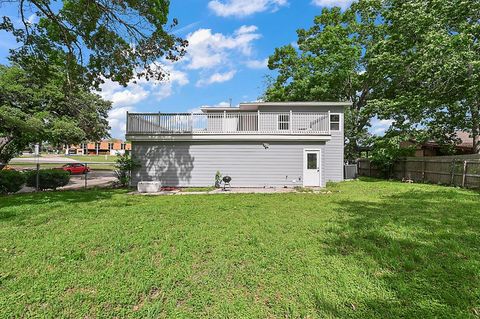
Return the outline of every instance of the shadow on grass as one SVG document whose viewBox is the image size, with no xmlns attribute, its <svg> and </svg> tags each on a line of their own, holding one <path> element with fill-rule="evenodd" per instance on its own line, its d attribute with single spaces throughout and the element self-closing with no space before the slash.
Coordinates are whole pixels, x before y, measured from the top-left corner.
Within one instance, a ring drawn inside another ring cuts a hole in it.
<svg viewBox="0 0 480 319">
<path fill-rule="evenodd" d="M 110 199 L 115 193 L 122 192 L 110 189 L 102 189 L 77 190 L 51 191 L 0 196 L 0 221 L 5 221 L 17 218 L 23 219 L 27 215 L 36 212 L 41 212 L 43 206 L 47 209 L 52 209 L 63 206 L 68 208 L 69 205 L 83 203 L 87 203 L 105 199 Z"/>
<path fill-rule="evenodd" d="M 480 285 L 480 222 L 480 194 L 460 191 L 446 188 L 442 190 L 413 190 L 389 196 L 381 197 L 379 201 L 368 201 L 356 200 L 339 202 L 339 208 L 345 219 L 331 230 L 332 234 L 327 243 L 327 253 L 340 258 L 352 259 L 367 271 L 367 276 L 381 283 L 394 297 L 390 299 L 361 301 L 370 314 L 379 313 L 393 317 L 420 318 L 461 316 L 465 317 L 474 316 L 480 308 L 480 299 L 478 289 Z M 329 300 L 318 300 L 318 304 L 328 305 Z M 339 315 L 338 309 L 331 314 Z"/>
</svg>

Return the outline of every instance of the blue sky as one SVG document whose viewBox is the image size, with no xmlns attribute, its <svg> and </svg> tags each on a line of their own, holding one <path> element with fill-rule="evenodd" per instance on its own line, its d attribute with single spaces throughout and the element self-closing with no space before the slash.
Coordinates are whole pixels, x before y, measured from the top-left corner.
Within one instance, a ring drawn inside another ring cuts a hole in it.
<svg viewBox="0 0 480 319">
<path fill-rule="evenodd" d="M 353 0 L 171 0 L 170 19 L 177 18 L 180 24 L 174 29 L 174 33 L 189 40 L 190 44 L 185 58 L 173 64 L 164 64 L 163 68 L 169 70 L 170 76 L 168 81 L 161 83 L 141 81 L 137 84 L 131 84 L 125 88 L 110 82 L 105 83 L 101 95 L 105 98 L 113 101 L 113 108 L 110 114 L 111 136 L 124 138 L 125 112 L 177 112 L 194 111 L 204 106 L 228 105 L 230 98 L 234 106 L 241 102 L 257 100 L 264 90 L 264 82 L 265 76 L 272 73 L 266 66 L 266 60 L 276 48 L 296 41 L 296 30 L 300 28 L 308 28 L 316 15 L 320 14 L 322 7 L 339 6 L 346 9 Z M 8 49 L 16 45 L 14 39 L 4 33 L 0 33 L 0 63 L 7 64 Z M 371 131 L 378 134 L 383 132 L 390 123 L 375 120 Z M 0 7 L 1 12 L 18 20 L 18 14 L 14 8 Z"/>
</svg>

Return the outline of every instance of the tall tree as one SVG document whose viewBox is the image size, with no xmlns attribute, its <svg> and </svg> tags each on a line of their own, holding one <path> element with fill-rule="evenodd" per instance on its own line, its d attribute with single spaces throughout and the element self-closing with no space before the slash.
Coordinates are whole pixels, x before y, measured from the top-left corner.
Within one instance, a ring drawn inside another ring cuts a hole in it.
<svg viewBox="0 0 480 319">
<path fill-rule="evenodd" d="M 21 45 L 18 49 L 11 49 L 11 61 L 40 75 L 47 75 L 56 71 L 51 69 L 52 59 L 57 63 L 62 62 L 66 71 L 68 84 L 73 82 L 84 83 L 88 86 L 98 86 L 105 77 L 125 85 L 136 76 L 152 77 L 160 81 L 167 73 L 154 63 L 160 59 L 176 60 L 184 55 L 187 42 L 169 33 L 168 20 L 169 0 L 121 0 L 117 1 L 103 0 L 50 1 L 40 0 L 0 0 L 0 8 L 4 5 L 17 6 L 21 20 L 21 26 L 16 26 L 8 17 L 4 16 L 0 28 L 12 33 Z M 39 19 L 38 23 L 31 23 L 28 16 L 32 13 Z M 170 27 L 176 26 L 177 22 L 174 18 Z"/>
<path fill-rule="evenodd" d="M 375 49 L 375 58 L 371 62 L 378 74 L 386 79 L 380 98 L 373 104 L 382 105 L 382 117 L 395 119 L 395 125 L 405 131 L 422 131 L 424 139 L 435 139 L 447 143 L 455 138 L 455 130 L 468 130 L 473 137 L 475 152 L 480 154 L 480 0 L 431 0 L 425 1 L 403 0 L 384 0 L 381 13 L 388 37 L 379 42 Z"/>
<path fill-rule="evenodd" d="M 20 151 L 33 142 L 42 142 L 47 141 L 53 144 L 72 143 L 78 143 L 88 139 L 95 140 L 107 136 L 109 128 L 107 118 L 112 103 L 102 100 L 100 96 L 87 90 L 81 86 L 66 91 L 62 89 L 65 85 L 65 78 L 62 72 L 58 71 L 45 82 L 44 78 L 39 79 L 17 66 L 0 66 L 0 163 L 5 164 Z"/>
<path fill-rule="evenodd" d="M 291 45 L 277 48 L 269 60 L 269 69 L 278 71 L 278 76 L 270 83 L 264 95 L 264 99 L 270 101 L 305 101 L 312 100 L 335 101 L 352 101 L 352 107 L 346 110 L 345 128 L 346 144 L 345 158 L 351 160 L 358 156 L 358 147 L 362 140 L 367 139 L 370 120 L 375 113 L 374 109 L 368 105 L 368 101 L 375 96 L 376 88 L 379 84 L 379 80 L 372 75 L 370 61 L 372 59 L 371 50 L 383 36 L 383 26 L 377 22 L 380 6 L 380 1 L 368 0 L 353 4 L 350 9 L 343 12 L 339 8 L 323 9 L 321 15 L 315 17 L 313 26 L 309 29 L 301 29 L 297 31 L 298 37 L 298 49 Z"/>
</svg>

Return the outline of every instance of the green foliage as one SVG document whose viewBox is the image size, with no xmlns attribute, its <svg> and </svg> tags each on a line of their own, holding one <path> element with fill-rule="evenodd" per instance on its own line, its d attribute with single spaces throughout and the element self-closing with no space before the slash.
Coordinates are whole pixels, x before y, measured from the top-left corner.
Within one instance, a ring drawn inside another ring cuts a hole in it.
<svg viewBox="0 0 480 319">
<path fill-rule="evenodd" d="M 119 184 L 123 187 L 128 187 L 130 184 L 132 173 L 135 170 L 141 167 L 140 163 L 136 160 L 130 156 L 130 154 L 126 153 L 122 155 L 118 153 L 115 166 L 115 173 L 117 177 Z"/>
<path fill-rule="evenodd" d="M 13 170 L 0 170 L 0 194 L 14 193 L 19 191 L 25 183 L 26 179 L 23 173 Z"/>
<path fill-rule="evenodd" d="M 51 189 L 55 190 L 59 187 L 66 186 L 69 182 L 70 178 L 70 174 L 68 172 L 58 169 L 42 169 L 38 171 L 39 177 L 39 189 L 42 190 Z M 25 173 L 26 175 L 26 183 L 28 187 L 36 187 L 37 170 L 33 170 Z"/>
<path fill-rule="evenodd" d="M 377 137 L 373 139 L 371 155 L 370 159 L 373 164 L 378 168 L 382 170 L 386 178 L 390 177 L 391 170 L 395 162 L 400 158 L 413 155 L 415 148 L 414 146 L 410 146 L 406 147 L 400 144 L 408 139 L 401 135 L 388 136 L 390 135 L 388 134 L 383 137 Z"/>
<path fill-rule="evenodd" d="M 388 35 L 375 47 L 372 65 L 378 77 L 386 78 L 379 93 L 380 98 L 373 103 L 381 107 L 382 117 L 394 119 L 396 127 L 403 130 L 423 130 L 429 134 L 429 138 L 451 144 L 455 143 L 454 134 L 455 130 L 465 130 L 471 132 L 477 144 L 480 127 L 480 23 L 480 0 L 442 0 L 420 1 L 384 0 L 381 12 L 385 30 Z M 480 144 L 475 151 L 480 153 Z"/>
<path fill-rule="evenodd" d="M 346 110 L 345 126 L 346 148 L 346 159 L 353 160 L 358 156 L 357 148 L 368 136 L 367 130 L 369 122 L 375 111 L 367 102 L 374 94 L 379 81 L 371 75 L 370 64 L 372 57 L 370 53 L 371 48 L 382 38 L 382 28 L 376 21 L 376 12 L 378 5 L 373 1 L 366 3 L 361 1 L 342 13 L 341 8 L 323 9 L 321 15 L 314 18 L 314 24 L 311 28 L 298 30 L 298 50 L 291 45 L 276 49 L 274 54 L 269 58 L 269 69 L 278 71 L 278 76 L 271 80 L 263 98 L 268 101 L 352 101 L 352 106 Z"/>
<path fill-rule="evenodd" d="M 60 70 L 45 79 L 38 78 L 17 66 L 6 67 L 0 65 L 0 162 L 6 163 L 29 144 L 36 142 L 49 142 L 55 145 L 64 144 L 76 144 L 88 139 L 96 140 L 108 135 L 108 113 L 112 103 L 102 100 L 100 96 L 78 86 L 74 91 L 64 91 L 65 79 Z"/>
<path fill-rule="evenodd" d="M 18 48 L 11 50 L 11 60 L 34 73 L 48 77 L 55 65 L 61 65 L 66 72 L 69 83 L 82 83 L 88 86 L 98 86 L 105 79 L 110 79 L 125 85 L 136 76 L 143 76 L 163 80 L 167 74 L 156 62 L 162 59 L 175 61 L 184 55 L 187 42 L 169 32 L 177 23 L 176 18 L 168 25 L 169 0 L 119 1 L 102 0 L 88 1 L 56 1 L 28 0 L 18 2 L 18 11 L 21 15 L 20 19 L 22 23 L 14 24 L 9 17 L 4 15 L 0 29 L 12 33 L 20 44 Z M 33 13 L 39 19 L 38 23 L 31 23 L 23 13 Z M 0 5 L 7 0 L 0 0 Z"/>
<path fill-rule="evenodd" d="M 434 185 L 412 184 L 363 178 L 357 181 L 337 183 L 331 194 L 292 193 L 173 196 L 134 196 L 123 190 L 102 189 L 23 194 L 0 198 L 0 284 L 0 318 L 86 318 L 333 318 L 365 319 L 378 318 L 474 318 L 479 306 L 480 204 L 478 192 Z"/>
<path fill-rule="evenodd" d="M 216 188 L 220 188 L 221 187 L 222 179 L 222 175 L 220 171 L 217 171 L 215 175 L 214 182 L 214 184 Z"/>
</svg>

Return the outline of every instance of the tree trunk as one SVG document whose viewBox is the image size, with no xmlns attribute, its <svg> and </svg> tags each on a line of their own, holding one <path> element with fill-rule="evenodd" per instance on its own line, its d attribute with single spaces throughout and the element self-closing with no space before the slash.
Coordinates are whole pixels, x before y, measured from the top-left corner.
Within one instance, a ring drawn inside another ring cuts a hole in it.
<svg viewBox="0 0 480 319">
<path fill-rule="evenodd" d="M 0 137 L 0 163 L 1 169 L 11 160 L 12 156 L 11 152 L 9 152 L 8 147 L 14 140 L 14 138 L 10 136 L 6 136 L 8 137 Z"/>
</svg>

